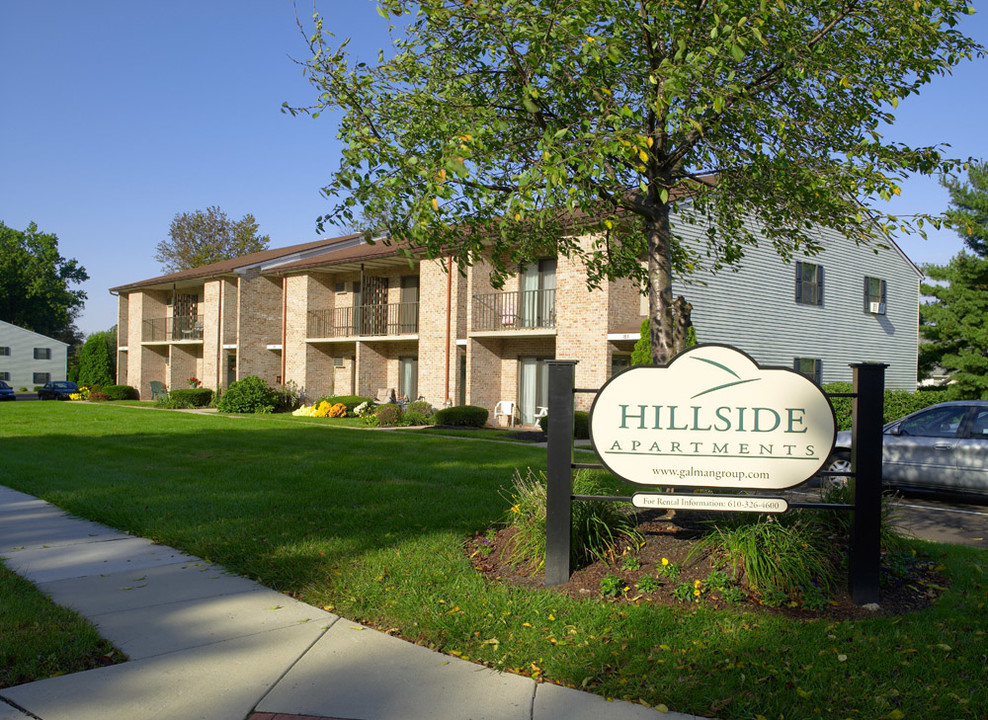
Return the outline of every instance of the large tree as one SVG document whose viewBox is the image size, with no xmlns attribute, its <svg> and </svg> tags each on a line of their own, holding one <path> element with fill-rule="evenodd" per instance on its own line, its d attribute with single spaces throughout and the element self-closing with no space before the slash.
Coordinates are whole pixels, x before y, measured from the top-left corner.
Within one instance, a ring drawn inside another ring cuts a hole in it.
<svg viewBox="0 0 988 720">
<path fill-rule="evenodd" d="M 752 218 L 783 257 L 821 249 L 813 224 L 829 227 L 863 243 L 875 240 L 868 205 L 899 192 L 898 181 L 910 172 L 933 173 L 951 167 L 936 147 L 911 148 L 884 140 L 881 134 L 899 100 L 983 49 L 953 27 L 967 8 L 964 0 L 802 0 L 798 2 L 718 0 L 379 0 L 380 14 L 396 21 L 394 47 L 371 64 L 351 60 L 346 42 L 336 45 L 325 19 L 315 16 L 305 71 L 320 92 L 313 106 L 291 112 L 343 111 L 338 132 L 345 143 L 342 160 L 325 191 L 338 204 L 318 222 L 347 225 L 358 215 L 386 218 L 389 236 L 425 249 L 431 257 L 450 253 L 461 265 L 493 257 L 495 282 L 524 259 L 549 253 L 578 254 L 587 264 L 591 286 L 613 277 L 635 276 L 649 292 L 653 357 L 661 363 L 674 351 L 671 281 L 703 264 L 714 268 L 739 261 L 756 238 L 748 221 Z M 675 210 L 679 224 L 704 223 L 707 248 L 694 254 L 669 220 Z M 578 234 L 596 238 L 590 249 L 580 247 Z"/>
<path fill-rule="evenodd" d="M 82 283 L 89 279 L 87 272 L 76 260 L 63 258 L 59 252 L 57 235 L 40 232 L 36 224 L 32 223 L 23 231 L 10 228 L 0 221 L 0 320 L 55 338 L 72 345 L 80 342 L 80 335 L 74 323 L 86 300 L 86 293 L 80 289 L 71 289 L 72 285 Z"/>
<path fill-rule="evenodd" d="M 988 399 L 988 326 L 984 323 L 988 315 L 988 164 L 982 161 L 968 164 L 968 184 L 955 179 L 943 181 L 950 194 L 950 206 L 945 215 L 972 252 L 961 251 L 945 266 L 927 265 L 923 272 L 935 283 L 923 283 L 921 290 L 927 301 L 920 305 L 921 333 L 925 341 L 919 348 L 919 367 L 921 375 L 928 375 L 937 365 L 947 371 L 951 381 L 950 388 L 958 397 Z"/>
<path fill-rule="evenodd" d="M 211 206 L 205 210 L 176 214 L 170 225 L 169 239 L 157 243 L 155 257 L 165 271 L 172 272 L 191 268 L 267 249 L 271 237 L 258 234 L 259 226 L 253 215 L 247 214 L 238 221 L 231 221 L 219 207 Z"/>
</svg>

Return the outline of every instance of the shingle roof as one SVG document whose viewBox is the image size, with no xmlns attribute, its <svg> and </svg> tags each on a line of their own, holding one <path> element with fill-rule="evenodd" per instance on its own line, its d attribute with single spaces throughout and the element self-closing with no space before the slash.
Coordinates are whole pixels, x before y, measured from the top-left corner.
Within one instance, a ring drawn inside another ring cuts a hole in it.
<svg viewBox="0 0 988 720">
<path fill-rule="evenodd" d="M 348 242 L 360 237 L 359 233 L 344 236 L 324 239 L 280 248 L 274 248 L 152 278 L 111 288 L 109 292 L 120 292 L 148 286 L 172 283 L 199 278 L 231 274 L 240 269 L 256 265 L 263 265 L 297 253 L 303 253 L 323 247 L 330 251 L 332 246 Z"/>
</svg>

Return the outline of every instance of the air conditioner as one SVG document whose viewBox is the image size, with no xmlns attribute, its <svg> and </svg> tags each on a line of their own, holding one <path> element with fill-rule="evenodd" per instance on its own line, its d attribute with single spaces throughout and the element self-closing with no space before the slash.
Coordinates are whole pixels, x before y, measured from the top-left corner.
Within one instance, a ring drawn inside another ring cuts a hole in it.
<svg viewBox="0 0 988 720">
<path fill-rule="evenodd" d="M 885 303 L 877 302 L 870 302 L 869 305 L 869 312 L 873 314 L 885 314 L 886 310 Z"/>
</svg>

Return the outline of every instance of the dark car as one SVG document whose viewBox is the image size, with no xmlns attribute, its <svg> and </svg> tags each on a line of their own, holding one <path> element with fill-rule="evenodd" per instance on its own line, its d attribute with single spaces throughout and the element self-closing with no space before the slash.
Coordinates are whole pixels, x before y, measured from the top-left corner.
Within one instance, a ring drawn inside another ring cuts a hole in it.
<svg viewBox="0 0 988 720">
<path fill-rule="evenodd" d="M 885 426 L 883 430 L 883 484 L 904 488 L 988 496 L 988 401 L 971 400 L 940 403 L 903 417 Z M 827 470 L 850 471 L 850 432 L 840 432 L 837 437 L 834 452 L 827 464 Z M 839 483 L 843 478 L 831 478 Z"/>
<path fill-rule="evenodd" d="M 51 381 L 42 386 L 38 391 L 38 400 L 68 400 L 70 395 L 78 392 L 78 384 L 67 381 Z"/>
<path fill-rule="evenodd" d="M 4 381 L 0 381 L 0 401 L 12 401 L 16 400 L 16 395 L 14 390 Z"/>
</svg>

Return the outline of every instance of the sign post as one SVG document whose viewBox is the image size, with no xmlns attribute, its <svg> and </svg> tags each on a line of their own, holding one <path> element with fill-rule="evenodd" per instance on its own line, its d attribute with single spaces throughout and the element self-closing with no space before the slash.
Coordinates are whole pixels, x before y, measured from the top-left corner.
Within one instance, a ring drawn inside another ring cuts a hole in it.
<svg viewBox="0 0 988 720">
<path fill-rule="evenodd" d="M 554 360 L 548 362 L 547 494 L 545 586 L 553 586 L 568 582 L 570 575 L 572 471 L 574 422 L 574 390 L 576 361 Z"/>
<path fill-rule="evenodd" d="M 882 439 L 884 408 L 884 382 L 885 364 L 852 364 L 854 393 L 852 421 L 852 481 L 854 507 L 849 548 L 849 591 L 852 601 L 858 605 L 879 602 L 881 501 L 882 487 Z"/>
</svg>

